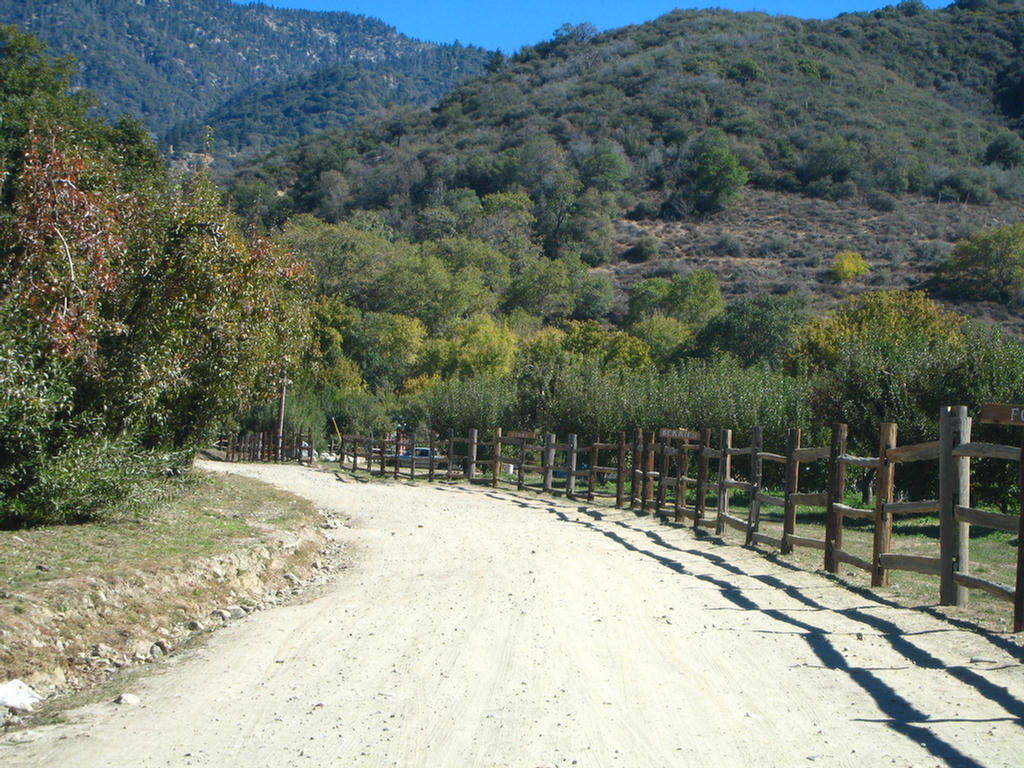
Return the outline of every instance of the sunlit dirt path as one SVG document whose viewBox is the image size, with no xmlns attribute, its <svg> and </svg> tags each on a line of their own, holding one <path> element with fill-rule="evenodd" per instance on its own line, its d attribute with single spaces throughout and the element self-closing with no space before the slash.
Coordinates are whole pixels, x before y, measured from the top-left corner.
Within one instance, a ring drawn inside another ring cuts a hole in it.
<svg viewBox="0 0 1024 768">
<path fill-rule="evenodd" d="M 589 508 L 585 504 L 462 486 L 371 482 L 291 466 L 205 465 L 271 481 L 343 516 L 349 524 L 335 532 L 352 564 L 307 599 L 252 615 L 215 633 L 204 646 L 173 661 L 130 689 L 142 700 L 136 707 L 102 703 L 69 714 L 70 723 L 20 732 L 0 743 L 0 764 L 12 766 L 252 766 L 789 766 L 811 764 L 834 766 L 1020 766 L 1024 751 L 1024 672 L 1018 647 L 1004 637 L 968 632 L 920 612 L 899 609 L 740 548 L 696 539 L 692 533 L 623 511 Z"/>
</svg>

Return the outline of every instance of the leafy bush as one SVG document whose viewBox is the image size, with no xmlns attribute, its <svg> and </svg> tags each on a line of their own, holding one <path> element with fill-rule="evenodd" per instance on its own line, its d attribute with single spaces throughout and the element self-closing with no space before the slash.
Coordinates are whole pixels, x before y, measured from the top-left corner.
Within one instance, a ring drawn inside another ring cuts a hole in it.
<svg viewBox="0 0 1024 768">
<path fill-rule="evenodd" d="M 831 276 L 838 282 L 845 282 L 867 274 L 871 270 L 861 254 L 853 251 L 842 251 L 835 255 L 831 269 Z"/>
<path fill-rule="evenodd" d="M 991 141 L 985 150 L 985 162 L 991 164 L 998 164 L 1005 168 L 1013 168 L 1024 165 L 1024 140 L 1016 134 L 1007 132 L 1001 134 Z"/>
<path fill-rule="evenodd" d="M 106 517 L 137 513 L 147 508 L 151 482 L 164 475 L 180 473 L 191 461 L 190 451 L 167 452 L 141 450 L 136 442 L 127 438 L 108 438 L 89 435 L 72 440 L 58 456 L 45 456 L 41 461 L 38 479 L 31 489 L 15 502 L 17 519 L 6 521 L 21 524 L 57 524 L 80 523 Z"/>
<path fill-rule="evenodd" d="M 876 440 L 879 421 L 897 421 L 908 443 L 925 439 L 934 429 L 934 418 L 943 398 L 936 394 L 960 346 L 963 316 L 947 311 L 920 291 L 879 291 L 855 296 L 830 313 L 815 317 L 796 331 L 793 357 L 794 369 L 810 371 L 814 382 L 814 411 L 820 423 L 840 421 L 850 424 L 851 434 L 865 450 Z"/>
<path fill-rule="evenodd" d="M 941 262 L 936 272 L 936 279 L 942 288 L 954 295 L 979 300 L 1009 301 L 1024 288 L 1024 223 L 977 232 L 956 244 L 951 254 Z"/>
<path fill-rule="evenodd" d="M 734 235 L 726 233 L 719 238 L 712 247 L 713 252 L 717 255 L 738 258 L 744 256 L 744 249 L 741 241 Z"/>
<path fill-rule="evenodd" d="M 657 258 L 659 251 L 658 241 L 653 237 L 649 235 L 644 235 L 638 242 L 624 253 L 624 258 L 631 263 L 642 263 Z"/>
<path fill-rule="evenodd" d="M 423 422 L 442 434 L 451 429 L 460 435 L 466 435 L 471 427 L 483 431 L 492 430 L 497 426 L 507 426 L 514 418 L 516 388 L 511 377 L 477 376 L 471 378 L 446 381 L 428 389 L 414 398 Z"/>
<path fill-rule="evenodd" d="M 932 190 L 933 195 L 939 199 L 952 199 L 959 202 L 977 204 L 989 204 L 995 199 L 991 175 L 980 169 L 965 168 L 946 174 L 935 183 Z"/>
<path fill-rule="evenodd" d="M 897 199 L 890 194 L 881 190 L 870 190 L 865 196 L 865 200 L 870 207 L 880 212 L 890 212 L 895 210 L 897 206 Z"/>
<path fill-rule="evenodd" d="M 863 164 L 863 146 L 840 136 L 829 136 L 817 140 L 806 151 L 804 161 L 798 169 L 798 174 L 803 182 L 807 184 L 824 179 L 828 179 L 836 183 L 841 183 L 852 179 L 860 170 Z"/>
</svg>

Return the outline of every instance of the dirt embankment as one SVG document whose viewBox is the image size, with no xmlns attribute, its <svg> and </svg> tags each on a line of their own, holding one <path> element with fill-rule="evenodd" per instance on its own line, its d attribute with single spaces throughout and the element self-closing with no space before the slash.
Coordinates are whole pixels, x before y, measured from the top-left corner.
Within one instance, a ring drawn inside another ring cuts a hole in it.
<svg viewBox="0 0 1024 768">
<path fill-rule="evenodd" d="M 328 534 L 352 556 L 346 572 L 309 597 L 232 623 L 164 673 L 131 684 L 139 705 L 96 704 L 68 714 L 66 724 L 24 730 L 0 741 L 0 761 L 26 766 L 74 765 L 78 768 L 115 764 L 126 754 L 137 768 L 186 765 L 507 766 L 788 766 L 809 763 L 843 766 L 1017 766 L 1024 747 L 1024 670 L 1020 646 L 1009 636 L 957 626 L 927 612 L 907 610 L 744 549 L 622 511 L 559 500 L 451 485 L 367 482 L 296 467 L 236 465 L 230 468 L 288 488 L 350 522 Z"/>
<path fill-rule="evenodd" d="M 288 600 L 304 586 L 325 579 L 339 559 L 336 546 L 324 537 L 324 529 L 339 524 L 333 517 L 325 516 L 321 520 L 292 519 L 286 524 L 261 521 L 254 527 L 255 535 L 236 542 L 230 551 L 208 556 L 182 556 L 79 571 L 3 590 L 0 606 L 0 665 L 2 680 L 21 679 L 46 698 L 59 697 L 109 678 L 120 669 L 162 659 L 196 636 L 250 613 Z M 6 712 L 7 725 L 19 723 L 18 714 Z M 48 571 L 49 565 L 35 566 Z"/>
</svg>

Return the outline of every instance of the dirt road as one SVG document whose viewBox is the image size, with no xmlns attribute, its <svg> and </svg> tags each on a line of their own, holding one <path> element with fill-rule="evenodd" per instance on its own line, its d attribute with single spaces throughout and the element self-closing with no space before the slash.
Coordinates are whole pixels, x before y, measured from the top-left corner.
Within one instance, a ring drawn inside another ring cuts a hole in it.
<svg viewBox="0 0 1024 768">
<path fill-rule="evenodd" d="M 692 533 L 623 511 L 590 509 L 581 503 L 450 486 L 359 481 L 295 467 L 223 465 L 287 488 L 348 519 L 339 531 L 353 564 L 309 600 L 251 615 L 214 634 L 208 643 L 131 687 L 141 705 L 103 703 L 72 713 L 69 724 L 25 731 L 0 744 L 0 764 L 11 766 L 218 766 L 789 766 L 811 764 L 834 766 L 1020 766 L 1024 750 L 1024 669 L 1019 648 L 1007 638 L 964 631 L 919 612 L 901 610 L 742 550 L 695 539 Z"/>
</svg>

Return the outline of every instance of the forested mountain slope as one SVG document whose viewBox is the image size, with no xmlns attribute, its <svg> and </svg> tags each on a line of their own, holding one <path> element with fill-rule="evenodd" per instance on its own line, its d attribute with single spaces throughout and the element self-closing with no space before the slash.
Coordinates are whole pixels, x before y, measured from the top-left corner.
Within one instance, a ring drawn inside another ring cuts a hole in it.
<svg viewBox="0 0 1024 768">
<path fill-rule="evenodd" d="M 927 190 L 941 198 L 977 202 L 1020 193 L 1016 176 L 997 172 L 1009 164 L 989 144 L 1009 129 L 1020 130 L 1024 98 L 1024 12 L 1010 5 L 977 12 L 954 6 L 934 12 L 913 1 L 870 14 L 846 14 L 828 22 L 717 11 L 677 11 L 648 24 L 595 35 L 587 27 L 565 28 L 551 41 L 523 49 L 491 75 L 462 84 L 432 111 L 404 112 L 387 121 L 374 120 L 358 132 L 337 137 L 349 158 L 372 159 L 378 183 L 361 185 L 352 205 L 364 208 L 394 198 L 416 202 L 439 182 L 484 193 L 522 181 L 529 172 L 523 150 L 539 137 L 552 137 L 563 155 L 559 158 L 577 179 L 598 148 L 607 148 L 629 163 L 623 186 L 636 193 L 659 191 L 674 209 L 687 204 L 670 193 L 682 190 L 697 141 L 708 131 L 723 132 L 754 186 L 843 198 L 866 188 L 895 194 Z M 409 176 L 409 162 L 422 171 Z"/>
<path fill-rule="evenodd" d="M 321 129 L 332 124 L 331 120 L 369 111 L 383 103 L 405 100 L 424 105 L 443 94 L 455 80 L 481 71 L 488 54 L 481 49 L 437 45 L 411 40 L 377 19 L 345 13 L 318 13 L 239 4 L 221 0 L 0 0 L 0 23 L 13 24 L 47 42 L 50 55 L 73 55 L 78 61 L 80 74 L 75 83 L 96 93 L 104 113 L 114 117 L 126 112 L 140 118 L 160 138 L 180 123 L 174 137 L 192 142 L 201 141 L 208 114 L 244 94 L 257 100 L 264 91 L 270 95 L 294 78 L 330 79 L 332 71 L 339 75 L 332 87 L 341 94 L 345 104 L 329 114 L 315 104 L 307 105 L 293 83 L 288 113 L 279 108 L 270 125 L 265 112 L 252 139 L 257 147 L 302 135 L 301 127 Z M 248 144 L 245 137 L 229 130 L 232 140 L 222 146 L 233 149 Z M 412 82 L 420 88 L 415 100 L 410 97 Z M 315 116 L 306 120 L 306 110 Z"/>
<path fill-rule="evenodd" d="M 497 233 L 481 224 L 498 203 L 527 214 L 530 240 L 553 263 L 579 263 L 600 269 L 614 281 L 619 308 L 576 310 L 569 316 L 622 319 L 624 290 L 637 280 L 702 264 L 727 279 L 726 258 L 762 259 L 763 268 L 745 271 L 743 294 L 765 289 L 749 275 L 767 271 L 773 291 L 804 283 L 835 297 L 829 266 L 839 250 L 862 252 L 871 277 L 843 284 L 843 290 L 929 284 L 934 268 L 958 240 L 982 228 L 1020 221 L 1024 196 L 1024 140 L 1020 139 L 1024 89 L 1024 13 L 1017 3 L 962 3 L 933 11 L 912 0 L 880 10 L 822 21 L 723 11 L 676 11 L 649 23 L 598 34 L 589 25 L 562 27 L 551 40 L 489 63 L 489 74 L 461 84 L 431 110 L 401 109 L 274 153 L 234 174 L 230 180 L 240 212 L 273 228 L 297 213 L 310 212 L 332 223 L 375 211 L 402 237 L 424 242 L 448 236 L 482 237 L 497 247 L 523 233 L 513 227 Z M 827 202 L 828 215 L 810 215 L 800 199 Z M 716 235 L 688 238 L 697 226 Z"/>
</svg>

